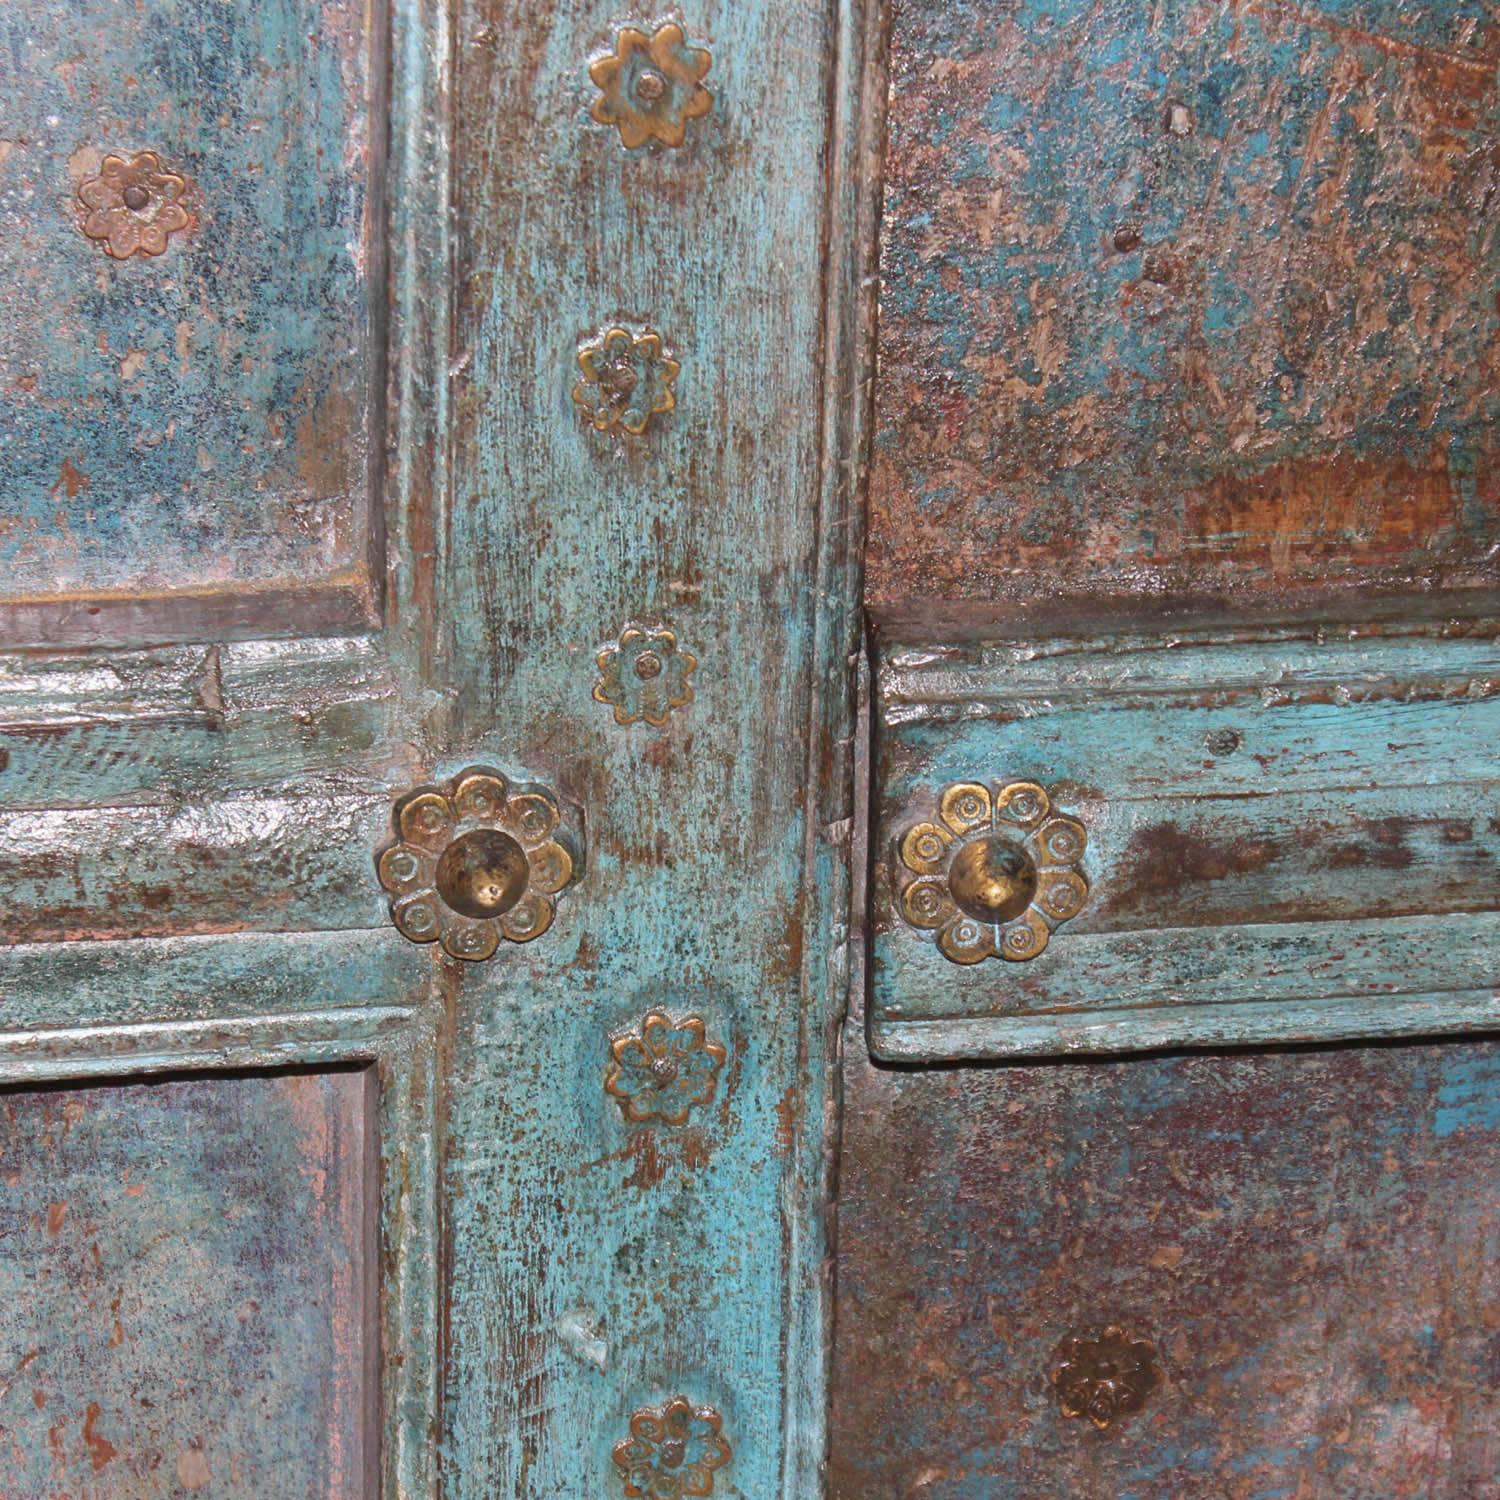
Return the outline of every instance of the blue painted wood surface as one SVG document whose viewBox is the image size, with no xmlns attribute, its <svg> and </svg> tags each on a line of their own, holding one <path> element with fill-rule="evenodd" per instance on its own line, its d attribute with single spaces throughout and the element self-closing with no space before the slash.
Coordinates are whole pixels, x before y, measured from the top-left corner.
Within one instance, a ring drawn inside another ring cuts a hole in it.
<svg viewBox="0 0 1500 1500">
<path fill-rule="evenodd" d="M 80 4 L 7 6 L 0 25 L 0 94 L 7 100 L 0 152 L 0 211 L 10 270 L 0 302 L 0 436 L 7 477 L 0 506 L 0 597 L 332 580 L 365 570 L 370 519 L 373 287 L 381 284 L 381 245 L 371 173 L 382 64 L 362 7 L 339 0 L 276 0 L 251 6 L 160 0 L 141 6 L 82 0 Z M 145 149 L 187 180 L 190 227 L 172 236 L 164 254 L 116 260 L 80 231 L 77 192 L 111 152 L 125 158 Z"/>
<path fill-rule="evenodd" d="M 852 1035 L 842 1183 L 832 1493 L 836 1500 L 1028 1500 L 1040 1496 L 1093 1500 L 1265 1500 L 1290 1496 L 1466 1499 L 1492 1493 L 1499 1462 L 1493 1315 L 1497 1292 L 1500 1057 L 1492 1040 L 940 1069 L 873 1068 Z M 1055 1350 L 1066 1334 L 1116 1321 L 1156 1343 L 1164 1380 L 1139 1415 L 1104 1432 L 1062 1416 L 1048 1377 Z"/>
<path fill-rule="evenodd" d="M 588 58 L 610 48 L 620 12 L 594 3 L 529 9 L 480 2 L 463 8 L 458 39 L 459 295 L 452 590 L 442 615 L 459 681 L 458 734 L 471 760 L 499 750 L 569 790 L 588 811 L 588 876 L 545 940 L 480 971 L 451 976 L 456 1022 L 446 1182 L 454 1243 L 446 1452 L 455 1497 L 608 1495 L 599 1459 L 628 1434 L 630 1412 L 680 1394 L 716 1407 L 734 1454 L 712 1493 L 802 1500 L 819 1492 L 823 1442 L 823 1268 L 831 1023 L 842 1000 L 847 880 L 849 703 L 858 537 L 841 443 L 856 387 L 857 165 L 863 40 L 852 12 L 803 4 L 708 5 L 683 17 L 689 44 L 711 50 L 712 111 L 689 124 L 684 147 L 625 151 L 616 130 L 592 122 Z M 655 1006 L 700 1015 L 729 1056 L 714 1106 L 679 1127 L 629 1125 L 601 1089 L 611 1041 Z M 574 407 L 578 347 L 618 320 L 656 329 L 680 365 L 675 406 L 636 438 L 593 430 Z M 634 619 L 660 621 L 697 660 L 693 700 L 660 726 L 622 725 L 593 697 L 594 655 Z M 564 1323 L 598 1329 L 597 1362 L 557 1334 Z M 824 268 L 840 311 L 824 323 Z"/>
<path fill-rule="evenodd" d="M 374 1238 L 367 1208 L 374 1150 L 368 1077 L 345 1071 L 0 1091 L 0 1305 L 0 1440 L 6 1452 L 5 1493 L 11 1496 L 306 1496 L 367 1500 L 378 1484 L 378 1434 L 365 1419 L 366 1388 L 376 1351 Z"/>
<path fill-rule="evenodd" d="M 1330 638 L 1031 645 L 887 647 L 877 668 L 877 776 L 872 1044 L 880 1056 L 935 1059 L 1478 1030 L 1500 1021 L 1494 988 L 1500 865 L 1496 818 L 1497 661 L 1492 640 L 1338 639 Z M 900 868 L 894 845 L 943 785 L 969 779 L 1035 779 L 1087 827 L 1088 902 L 1032 961 L 956 966 L 893 909 L 889 895 Z"/>
<path fill-rule="evenodd" d="M 857 401 L 870 205 L 856 169 L 871 147 L 858 111 L 867 38 L 854 8 L 706 12 L 689 29 L 714 50 L 715 107 L 683 153 L 623 156 L 617 133 L 590 122 L 589 56 L 611 38 L 615 15 L 481 14 L 400 0 L 375 25 L 368 55 L 391 60 L 389 156 L 383 163 L 325 150 L 325 176 L 368 182 L 370 327 L 387 329 L 385 440 L 377 480 L 386 546 L 375 575 L 335 609 L 306 584 L 314 565 L 251 547 L 243 557 L 293 585 L 52 597 L 53 613 L 12 614 L 9 640 L 90 648 L 0 657 L 0 876 L 8 901 L 0 963 L 0 1082 L 46 1084 L 201 1070 L 372 1065 L 379 1081 L 382 1493 L 401 1497 L 607 1494 L 619 1483 L 611 1455 L 635 1408 L 685 1392 L 718 1406 L 735 1455 L 714 1493 L 808 1498 L 822 1488 L 833 1033 L 846 979 L 852 651 L 858 623 Z M 476 967 L 444 962 L 392 932 L 372 863 L 400 791 L 478 760 L 553 785 L 585 808 L 584 877 L 544 940 Z M 616 316 L 659 319 L 685 366 L 671 423 L 625 454 L 581 427 L 569 393 L 579 336 Z M 697 1010 L 730 1053 L 713 1107 L 683 1127 L 626 1125 L 604 1086 L 613 1035 L 655 1005 Z M 666 614 L 700 662 L 695 701 L 659 731 L 620 727 L 594 698 L 595 654 L 633 614 Z M 288 25 L 267 89 L 332 55 Z M 202 240 L 174 241 L 163 258 L 115 267 L 113 286 L 194 262 Z M 153 565 L 194 540 L 164 508 L 162 537 L 141 542 Z M 450 138 L 451 51 L 458 52 L 465 140 Z M 562 257 L 553 241 L 578 212 L 594 224 Z M 271 267 L 294 301 L 310 284 L 299 264 Z M 347 436 L 312 435 L 324 461 L 348 460 Z M 329 316 L 366 314 L 325 278 Z M 316 172 L 283 193 L 287 215 L 319 188 Z M 330 533 L 311 523 L 299 543 L 324 560 Z M 270 517 L 245 488 L 241 534 Z M 250 199 L 234 201 L 242 230 L 266 233 Z M 176 108 L 175 72 L 142 82 Z M 274 31 L 290 13 L 275 7 L 245 24 Z M 383 238 L 391 297 L 375 276 Z M 225 457 L 249 473 L 265 452 Z M 299 386 L 267 398 L 290 412 Z"/>
<path fill-rule="evenodd" d="M 1384 607 L 1388 617 L 1486 610 L 1500 529 L 1494 367 L 1500 246 L 1491 229 L 1500 27 L 1486 0 L 1382 0 L 1108 3 L 1091 0 L 900 0 L 892 6 L 889 144 L 885 167 L 879 386 L 872 496 L 869 602 L 898 629 L 1036 621 L 1033 634 L 1122 619 L 1327 616 Z"/>
<path fill-rule="evenodd" d="M 296 1068 L 316 1074 L 356 1067 L 373 1087 L 362 1111 L 373 1136 L 363 1159 L 380 1170 L 360 1183 L 358 1216 L 377 1225 L 380 1373 L 372 1360 L 353 1376 L 365 1455 L 378 1455 L 382 1494 L 409 1500 L 437 1495 L 437 1462 L 433 1430 L 439 1384 L 440 1215 L 437 1191 L 438 1041 L 428 979 L 429 961 L 389 930 L 376 933 L 262 935 L 0 946 L 0 1093 L 44 1100 L 83 1081 L 140 1084 L 163 1075 L 197 1075 L 195 1145 L 203 1154 L 201 1171 L 188 1150 L 172 1158 L 161 1180 L 170 1192 L 163 1216 L 217 1188 L 212 1165 L 246 1135 L 273 1150 L 296 1148 L 275 1110 L 258 1115 L 236 1101 L 235 1072 Z M 184 1407 L 222 1401 L 227 1378 L 222 1346 L 211 1342 L 172 1363 L 185 1379 Z M 158 1322 L 142 1306 L 138 1335 L 143 1345 L 192 1338 L 192 1323 L 168 1302 Z M 289 1473 L 321 1463 L 326 1432 L 284 1460 Z M 162 1105 L 135 1094 L 134 1118 L 171 1106 L 169 1089 Z M 27 1275 L 28 1259 L 0 1257 L 7 1275 Z M 294 1181 L 267 1183 L 267 1193 L 295 1193 Z M 121 1123 L 119 1150 L 132 1150 L 133 1131 Z M 192 1246 L 178 1233 L 173 1246 L 191 1258 Z M 284 1467 L 268 1449 L 267 1465 Z"/>
</svg>

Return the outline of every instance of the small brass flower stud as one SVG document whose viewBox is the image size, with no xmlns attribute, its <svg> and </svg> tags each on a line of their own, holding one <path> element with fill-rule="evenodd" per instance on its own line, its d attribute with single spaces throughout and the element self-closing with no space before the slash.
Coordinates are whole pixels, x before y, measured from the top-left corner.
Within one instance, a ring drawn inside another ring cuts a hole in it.
<svg viewBox="0 0 1500 1500">
<path fill-rule="evenodd" d="M 643 720 L 653 727 L 665 726 L 672 711 L 693 701 L 693 689 L 690 679 L 697 665 L 695 657 L 679 647 L 675 633 L 666 627 L 627 625 L 617 641 L 604 647 L 595 658 L 599 674 L 593 689 L 594 699 L 613 708 L 615 721 L 623 726 Z"/>
<path fill-rule="evenodd" d="M 601 92 L 591 107 L 591 117 L 600 124 L 617 126 L 625 148 L 635 149 L 654 139 L 671 148 L 683 145 L 688 121 L 709 113 L 713 98 L 701 81 L 712 63 L 708 50 L 686 46 L 682 27 L 668 22 L 649 33 L 634 27 L 623 28 L 616 36 L 613 52 L 592 62 L 588 73 Z"/>
<path fill-rule="evenodd" d="M 710 1495 L 715 1491 L 715 1473 L 731 1461 L 731 1447 L 722 1435 L 722 1420 L 718 1412 L 709 1406 L 695 1406 L 682 1395 L 660 1407 L 638 1409 L 630 1418 L 630 1437 L 616 1444 L 612 1456 L 628 1500 L 679 1500 Z"/>
<path fill-rule="evenodd" d="M 1121 1418 L 1140 1411 L 1160 1381 L 1156 1348 L 1148 1341 L 1132 1337 L 1119 1326 L 1109 1326 L 1096 1337 L 1071 1336 L 1063 1340 L 1054 1357 L 1051 1379 L 1063 1416 L 1070 1418 L 1086 1418 L 1097 1430 L 1106 1430 Z"/>
<path fill-rule="evenodd" d="M 531 941 L 549 929 L 554 916 L 553 897 L 574 879 L 575 859 L 559 833 L 562 816 L 558 801 L 544 789 L 512 787 L 499 773 L 478 767 L 464 772 L 443 787 L 420 787 L 399 800 L 392 815 L 397 838 L 379 853 L 376 864 L 380 883 L 391 896 L 390 912 L 398 930 L 414 943 L 440 942 L 445 952 L 458 959 L 479 960 L 494 954 L 502 937 L 516 944 Z"/>
<path fill-rule="evenodd" d="M 939 950 L 955 963 L 972 964 L 995 955 L 1014 961 L 1033 959 L 1045 949 L 1055 926 L 1077 914 L 1087 899 L 1088 885 L 1079 868 L 1087 844 L 1087 832 L 1078 820 L 1054 813 L 1047 792 L 1035 782 L 1017 782 L 990 787 L 977 783 L 956 783 L 944 788 L 939 799 L 939 820 L 911 825 L 899 840 L 900 881 L 899 908 L 908 923 L 921 930 L 936 930 Z"/>
<path fill-rule="evenodd" d="M 611 1043 L 611 1063 L 606 1075 L 606 1092 L 618 1101 L 625 1119 L 633 1124 L 653 1120 L 674 1125 L 684 1124 L 695 1106 L 707 1106 L 713 1099 L 719 1074 L 727 1055 L 724 1045 L 707 1039 L 704 1021 L 694 1014 L 675 1022 L 664 1010 L 648 1011 L 637 1031 L 617 1038 Z"/>
<path fill-rule="evenodd" d="M 666 353 L 661 336 L 648 329 L 637 332 L 615 325 L 581 345 L 576 356 L 581 378 L 572 387 L 572 397 L 596 430 L 603 431 L 620 428 L 634 436 L 642 434 L 653 417 L 670 411 L 677 405 L 673 387 L 682 366 Z"/>
<path fill-rule="evenodd" d="M 80 226 L 84 235 L 99 242 L 112 258 L 123 260 L 135 255 L 152 256 L 163 254 L 170 234 L 188 227 L 191 217 L 181 201 L 187 189 L 186 178 L 165 169 L 156 151 L 141 151 L 128 158 L 112 155 L 105 156 L 96 175 L 83 179 L 76 192 L 83 210 Z"/>
</svg>

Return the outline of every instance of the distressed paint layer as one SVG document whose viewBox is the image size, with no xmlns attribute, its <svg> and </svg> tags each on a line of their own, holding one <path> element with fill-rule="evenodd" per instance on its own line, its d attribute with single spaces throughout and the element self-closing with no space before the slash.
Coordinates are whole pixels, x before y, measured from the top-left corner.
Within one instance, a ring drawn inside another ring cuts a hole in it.
<svg viewBox="0 0 1500 1500">
<path fill-rule="evenodd" d="M 1494 640 L 1480 631 L 1453 639 L 1189 639 L 1041 646 L 1023 642 L 885 649 L 878 658 L 871 1041 L 883 1057 L 953 1058 L 1473 1028 L 1500 1022 L 1500 998 L 1493 998 L 1496 920 L 1500 920 L 1500 821 L 1495 818 L 1500 671 Z M 955 781 L 1034 779 L 1087 828 L 1088 902 L 1032 961 L 958 967 L 904 920 L 891 897 L 901 871 L 896 842 L 912 822 L 933 816 L 938 789 Z"/>
<path fill-rule="evenodd" d="M 1019 618 L 1323 610 L 1342 595 L 1492 586 L 1500 518 L 1496 449 L 1500 250 L 1495 217 L 1500 29 L 1488 4 L 1170 0 L 1157 5 L 1079 0 L 901 0 L 894 10 L 868 597 L 878 614 L 902 620 Z"/>
<path fill-rule="evenodd" d="M 8 102 L 0 153 L 0 223 L 8 265 L 0 317 L 0 596 L 335 579 L 363 567 L 370 512 L 372 361 L 371 286 L 379 287 L 370 147 L 378 46 L 364 6 L 340 0 L 275 0 L 247 7 L 204 0 L 153 0 L 141 6 L 85 0 L 8 6 L 0 17 L 0 88 Z M 147 149 L 188 180 L 192 222 L 159 257 L 113 261 L 80 232 L 75 193 L 106 155 Z"/>
<path fill-rule="evenodd" d="M 851 1031 L 839 1219 L 839 1308 L 833 1389 L 833 1500 L 1117 1500 L 1268 1500 L 1274 1496 L 1463 1500 L 1493 1494 L 1500 1465 L 1500 1211 L 1493 1188 L 1500 1169 L 1500 1049 L 1492 1042 L 1153 1059 L 1129 1063 L 912 1071 L 875 1070 Z M 1166 1379 L 1141 1415 L 1104 1434 L 1060 1416 L 1046 1376 L 1054 1349 L 1065 1334 L 1117 1321 L 1157 1343 Z"/>
<path fill-rule="evenodd" d="M 372 1275 L 367 1076 L 350 1072 L 186 1079 L 94 1087 L 0 1090 L 0 1443 L 6 1455 L 5 1494 L 17 1495 L 245 1497 L 259 1494 L 353 1499 L 368 1496 L 368 1277 Z"/>
<path fill-rule="evenodd" d="M 452 1277 L 445 1438 L 452 1500 L 607 1495 L 619 1482 L 611 1455 L 635 1411 L 684 1395 L 719 1411 L 734 1460 L 715 1475 L 714 1495 L 809 1500 L 822 1483 L 823 1220 L 830 1024 L 842 999 L 850 632 L 858 541 L 837 448 L 820 449 L 824 421 L 842 424 L 853 368 L 819 301 L 826 274 L 844 303 L 856 237 L 832 234 L 829 158 L 849 146 L 829 138 L 858 70 L 833 85 L 837 28 L 856 24 L 834 6 L 708 3 L 683 22 L 692 44 L 712 50 L 714 104 L 679 148 L 625 150 L 616 131 L 592 122 L 588 57 L 611 47 L 620 15 L 606 6 L 510 6 L 483 1 L 462 8 L 459 60 L 458 334 L 451 658 L 463 675 L 459 731 L 474 748 L 502 735 L 514 757 L 587 810 L 588 868 L 545 939 L 456 977 L 447 1168 Z M 654 1007 L 699 1017 L 728 1053 L 712 1105 L 681 1126 L 627 1123 L 605 1089 L 611 1041 Z M 579 341 L 616 322 L 662 330 L 680 367 L 674 403 L 639 434 L 597 431 L 572 401 Z M 620 724 L 594 700 L 598 654 L 634 619 L 670 628 L 697 659 L 692 698 L 660 724 Z M 555 1330 L 582 1318 L 608 1348 L 603 1370 Z M 841 365 L 823 388 L 825 348 Z"/>
</svg>

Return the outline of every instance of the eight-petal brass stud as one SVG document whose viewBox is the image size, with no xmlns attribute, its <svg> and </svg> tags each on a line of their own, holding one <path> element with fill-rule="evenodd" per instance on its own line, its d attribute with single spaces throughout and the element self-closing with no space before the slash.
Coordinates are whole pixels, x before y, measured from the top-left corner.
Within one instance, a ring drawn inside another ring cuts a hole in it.
<svg viewBox="0 0 1500 1500">
<path fill-rule="evenodd" d="M 918 929 L 936 931 L 939 950 L 955 963 L 973 964 L 993 955 L 1016 961 L 1032 959 L 1044 950 L 1055 927 L 1078 913 L 1087 899 L 1088 885 L 1079 867 L 1087 844 L 1087 832 L 1078 820 L 1054 813 L 1047 791 L 1034 782 L 987 785 L 966 782 L 948 785 L 939 796 L 939 820 L 918 822 L 907 828 L 898 841 L 898 906 L 907 923 Z"/>
<path fill-rule="evenodd" d="M 596 430 L 607 431 L 618 428 L 635 436 L 642 434 L 653 417 L 670 411 L 677 405 L 673 387 L 682 366 L 666 352 L 661 336 L 648 329 L 637 331 L 614 325 L 580 345 L 576 359 L 582 377 L 572 387 L 572 397 Z"/>
<path fill-rule="evenodd" d="M 153 256 L 164 253 L 170 234 L 187 228 L 192 219 L 182 201 L 188 187 L 185 177 L 166 169 L 156 151 L 141 151 L 128 158 L 111 154 L 104 157 L 97 173 L 80 182 L 76 192 L 81 206 L 80 227 L 86 236 L 99 242 L 112 258 L 124 260 L 134 255 Z"/>
<path fill-rule="evenodd" d="M 596 701 L 613 707 L 615 721 L 623 726 L 643 720 L 654 728 L 665 725 L 672 711 L 691 702 L 694 695 L 690 678 L 697 665 L 695 657 L 679 647 L 674 631 L 659 625 L 627 625 L 617 641 L 604 646 L 595 658 L 599 673 L 592 693 Z"/>
<path fill-rule="evenodd" d="M 1121 1418 L 1139 1411 L 1160 1382 L 1156 1348 L 1149 1341 L 1133 1337 L 1120 1327 L 1111 1325 L 1095 1337 L 1071 1336 L 1063 1340 L 1054 1356 L 1051 1377 L 1062 1414 L 1069 1418 L 1085 1418 L 1102 1432 Z"/>
<path fill-rule="evenodd" d="M 723 1437 L 721 1415 L 711 1406 L 695 1406 L 681 1395 L 660 1407 L 639 1409 L 630 1417 L 630 1437 L 616 1444 L 612 1455 L 628 1500 L 679 1500 L 710 1495 L 715 1491 L 715 1473 L 729 1463 L 732 1456 L 730 1445 Z"/>
<path fill-rule="evenodd" d="M 391 897 L 390 912 L 398 930 L 414 943 L 438 942 L 454 958 L 479 961 L 495 953 L 501 937 L 520 944 L 546 932 L 554 917 L 554 897 L 574 879 L 575 863 L 557 799 L 543 789 L 513 787 L 497 771 L 473 767 L 442 787 L 420 787 L 399 800 L 392 815 L 397 837 L 376 856 L 379 880 Z"/>
<path fill-rule="evenodd" d="M 624 1118 L 632 1124 L 655 1120 L 674 1125 L 685 1124 L 694 1106 L 707 1106 L 713 1099 L 719 1074 L 727 1055 L 724 1045 L 707 1039 L 704 1021 L 694 1014 L 675 1022 L 664 1010 L 648 1011 L 637 1031 L 615 1038 L 611 1046 L 611 1062 L 606 1075 L 606 1091 L 619 1102 Z"/>
<path fill-rule="evenodd" d="M 701 82 L 712 63 L 708 50 L 686 46 L 681 26 L 668 22 L 649 33 L 635 27 L 624 27 L 616 36 L 613 52 L 592 62 L 588 73 L 600 92 L 590 111 L 596 123 L 616 126 L 625 147 L 633 150 L 654 139 L 669 147 L 682 146 L 688 122 L 710 112 L 713 97 Z"/>
</svg>

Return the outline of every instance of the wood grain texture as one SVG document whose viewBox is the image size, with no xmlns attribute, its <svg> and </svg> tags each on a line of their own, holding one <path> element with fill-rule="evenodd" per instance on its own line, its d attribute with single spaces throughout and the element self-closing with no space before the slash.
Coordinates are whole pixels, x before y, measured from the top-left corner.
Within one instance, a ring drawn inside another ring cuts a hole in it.
<svg viewBox="0 0 1500 1500">
<path fill-rule="evenodd" d="M 1492 1493 L 1497 1469 L 1497 1273 L 1500 1060 L 1493 1041 L 1158 1058 L 1123 1062 L 942 1070 L 874 1068 L 851 1030 L 841 1184 L 832 1496 L 839 1500 L 1017 1500 L 1042 1495 L 1070 1500 L 1219 1500 L 1284 1495 L 1463 1499 Z M 1104 1434 L 1061 1416 L 1047 1379 L 1054 1348 L 1067 1333 L 1118 1321 L 1157 1343 L 1166 1380 L 1140 1416 Z"/>
<path fill-rule="evenodd" d="M 862 79 L 859 22 L 836 7 L 756 4 L 700 8 L 684 20 L 689 43 L 711 49 L 712 112 L 690 124 L 683 148 L 626 152 L 616 131 L 590 121 L 589 57 L 610 47 L 619 13 L 601 6 L 465 6 L 459 38 L 459 322 L 452 555 L 459 589 L 445 615 L 462 680 L 460 745 L 474 758 L 498 745 L 588 810 L 588 874 L 545 940 L 452 979 L 458 987 L 447 1171 L 452 1245 L 446 1480 L 454 1497 L 606 1494 L 631 1410 L 682 1393 L 718 1408 L 734 1455 L 714 1494 L 802 1498 L 817 1493 L 823 1449 L 823 1228 L 829 1023 L 842 998 L 850 654 L 858 541 L 841 447 L 821 427 L 849 429 L 860 386 L 841 324 L 825 325 L 819 294 L 827 274 L 843 301 L 860 268 L 856 235 L 828 236 L 860 209 L 845 167 L 866 150 L 846 113 Z M 682 1127 L 628 1126 L 602 1088 L 611 1037 L 656 1005 L 700 1016 L 729 1055 L 714 1105 Z M 675 407 L 634 440 L 589 429 L 571 400 L 579 342 L 617 319 L 653 326 L 681 364 Z M 662 620 L 697 659 L 694 700 L 660 728 L 620 726 L 592 696 L 595 653 L 635 618 Z M 601 1367 L 573 1352 L 558 1321 L 580 1312 L 606 1345 Z"/>
<path fill-rule="evenodd" d="M 351 1071 L 0 1091 L 0 1298 L 7 1309 L 0 1338 L 0 1437 L 7 1454 L 6 1492 L 19 1499 L 57 1494 L 238 1497 L 255 1494 L 350 1500 L 374 1494 L 379 1451 L 367 1417 L 373 1410 L 373 1145 L 367 1075 Z"/>
<path fill-rule="evenodd" d="M 1495 1024 L 1494 955 L 1500 886 L 1494 742 L 1500 727 L 1494 642 L 1480 634 L 1442 640 L 1328 635 L 1327 639 L 1136 641 L 1032 647 L 1029 643 L 882 647 L 878 668 L 871 1042 L 882 1057 L 990 1056 L 1300 1039 L 1470 1029 Z M 893 909 L 900 837 L 913 823 L 934 816 L 937 792 L 953 781 L 1035 779 L 1087 827 L 1088 902 L 1033 961 L 955 966 Z"/>
<path fill-rule="evenodd" d="M 14 102 L 3 147 L 3 212 L 14 272 L 0 307 L 0 426 L 7 456 L 0 562 L 5 597 L 57 603 L 0 615 L 7 637 L 38 644 L 91 632 L 84 602 L 147 627 L 152 599 L 183 623 L 171 593 L 196 590 L 227 624 L 214 592 L 279 585 L 281 609 L 310 585 L 367 596 L 380 392 L 373 292 L 385 277 L 372 143 L 383 135 L 384 24 L 342 0 L 280 0 L 246 9 L 169 0 L 129 9 L 88 0 L 79 5 L 10 7 L 5 23 L 5 93 Z M 126 160 L 148 148 L 185 181 L 189 227 L 174 234 L 162 255 L 115 260 L 81 232 L 77 193 L 111 152 Z M 348 605 L 330 616 L 356 625 L 361 609 Z"/>
<path fill-rule="evenodd" d="M 1494 588 L 1500 497 L 1495 485 L 1496 240 L 1492 214 L 1500 37 L 1490 5 L 1190 0 L 1131 6 L 1080 0 L 904 0 L 894 8 L 882 271 L 881 345 L 868 596 L 875 613 L 909 634 L 994 629 L 1000 621 L 1071 630 L 1082 621 L 1324 616 L 1350 610 L 1439 618 Z"/>
</svg>

